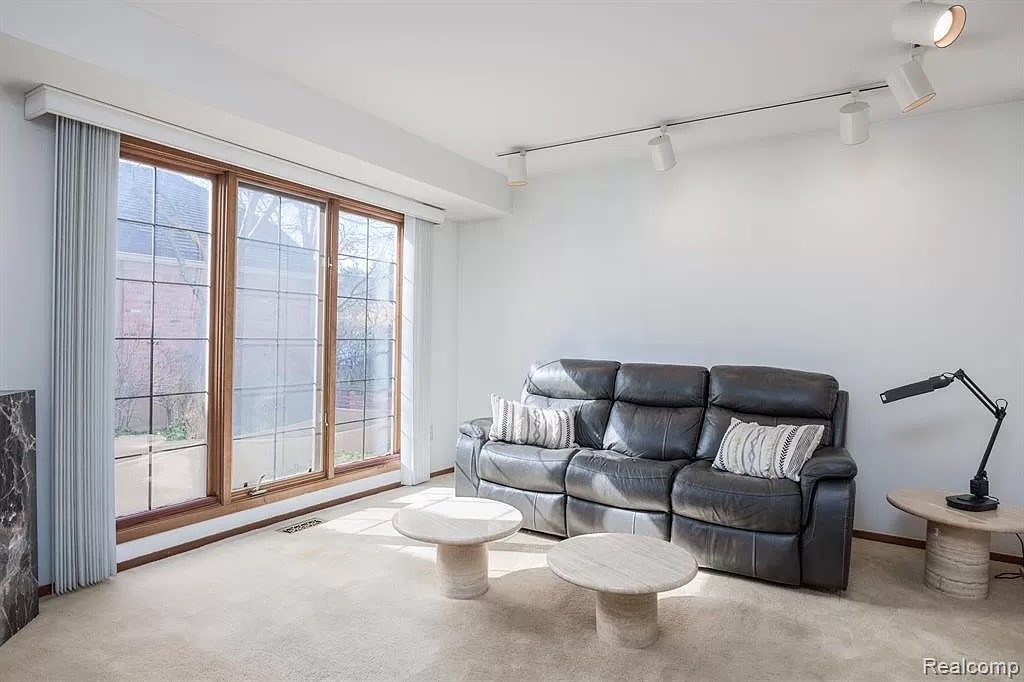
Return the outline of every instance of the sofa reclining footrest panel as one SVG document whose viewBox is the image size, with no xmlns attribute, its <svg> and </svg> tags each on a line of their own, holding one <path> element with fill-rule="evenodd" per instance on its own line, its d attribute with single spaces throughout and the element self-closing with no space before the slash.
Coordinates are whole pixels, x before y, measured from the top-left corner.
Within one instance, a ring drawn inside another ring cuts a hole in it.
<svg viewBox="0 0 1024 682">
<path fill-rule="evenodd" d="M 800 542 L 800 533 L 768 533 L 731 528 L 673 515 L 672 520 L 671 541 L 687 549 L 695 558 L 699 566 L 792 585 L 801 585 Z"/>
<path fill-rule="evenodd" d="M 522 528 L 563 537 L 567 536 L 565 520 L 566 495 L 562 493 L 548 493 L 524 490 L 492 483 L 481 479 L 477 496 L 503 502 L 519 510 L 523 517 Z"/>
<path fill-rule="evenodd" d="M 671 513 L 622 509 L 588 501 L 569 496 L 566 507 L 566 525 L 569 536 L 601 532 L 627 533 L 655 537 L 666 541 L 670 539 Z"/>
</svg>

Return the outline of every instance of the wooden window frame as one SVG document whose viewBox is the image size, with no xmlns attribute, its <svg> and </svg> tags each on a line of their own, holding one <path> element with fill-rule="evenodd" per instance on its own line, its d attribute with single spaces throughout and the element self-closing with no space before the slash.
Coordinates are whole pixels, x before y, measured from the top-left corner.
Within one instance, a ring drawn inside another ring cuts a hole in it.
<svg viewBox="0 0 1024 682">
<path fill-rule="evenodd" d="M 120 158 L 179 172 L 211 178 L 214 182 L 211 233 L 210 318 L 207 453 L 207 497 L 116 518 L 117 543 L 122 543 L 376 475 L 399 470 L 401 426 L 402 272 L 405 217 L 397 212 L 129 136 L 122 136 Z M 321 204 L 327 212 L 325 250 L 328 260 L 325 269 L 323 363 L 322 371 L 324 420 L 320 442 L 323 453 L 323 470 L 268 483 L 262 495 L 252 496 L 245 490 L 233 490 L 231 476 L 235 300 L 237 192 L 239 183 L 249 184 Z M 338 221 L 341 210 L 396 224 L 396 300 L 393 453 L 339 466 L 335 465 L 334 438 L 336 355 Z"/>
</svg>

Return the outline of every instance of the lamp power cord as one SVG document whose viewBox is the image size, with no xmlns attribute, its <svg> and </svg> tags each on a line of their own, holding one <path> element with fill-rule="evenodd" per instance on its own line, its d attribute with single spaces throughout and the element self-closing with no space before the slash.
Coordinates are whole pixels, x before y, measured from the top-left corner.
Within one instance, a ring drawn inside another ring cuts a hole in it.
<svg viewBox="0 0 1024 682">
<path fill-rule="evenodd" d="M 1022 556 L 1021 559 L 1021 566 L 1016 571 L 1012 571 L 1000 573 L 995 576 L 996 579 L 1010 580 L 1015 579 L 1024 579 L 1024 537 L 1019 533 L 1015 533 L 1016 536 L 1021 545 Z"/>
</svg>

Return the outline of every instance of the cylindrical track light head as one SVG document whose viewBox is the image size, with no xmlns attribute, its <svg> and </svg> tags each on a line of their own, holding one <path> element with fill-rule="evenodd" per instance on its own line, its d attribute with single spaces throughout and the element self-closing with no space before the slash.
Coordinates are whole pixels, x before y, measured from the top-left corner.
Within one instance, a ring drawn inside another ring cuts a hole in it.
<svg viewBox="0 0 1024 682">
<path fill-rule="evenodd" d="M 507 184 L 511 187 L 520 187 L 528 185 L 526 158 L 526 152 L 521 152 L 507 157 Z"/>
<path fill-rule="evenodd" d="M 869 139 L 870 117 L 870 107 L 865 101 L 852 101 L 840 107 L 840 137 L 842 142 L 847 145 L 856 145 L 864 142 Z"/>
<path fill-rule="evenodd" d="M 928 102 L 935 97 L 935 91 L 925 73 L 919 61 L 914 58 L 897 68 L 887 76 L 886 81 L 900 108 L 902 113 L 907 113 Z"/>
<path fill-rule="evenodd" d="M 661 134 L 649 140 L 648 144 L 650 149 L 652 164 L 655 170 L 660 171 L 666 171 L 672 169 L 676 164 L 675 155 L 670 136 L 666 132 L 663 126 Z"/>
<path fill-rule="evenodd" d="M 901 9 L 893 22 L 892 32 L 895 39 L 906 43 L 944 48 L 952 44 L 961 35 L 966 23 L 966 9 L 961 5 L 944 3 L 922 2 L 912 2 Z"/>
</svg>

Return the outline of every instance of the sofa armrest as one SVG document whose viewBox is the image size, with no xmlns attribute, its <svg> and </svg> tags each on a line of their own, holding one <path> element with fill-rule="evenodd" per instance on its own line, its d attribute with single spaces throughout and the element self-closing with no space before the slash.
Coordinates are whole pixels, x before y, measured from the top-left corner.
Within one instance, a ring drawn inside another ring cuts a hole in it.
<svg viewBox="0 0 1024 682">
<path fill-rule="evenodd" d="M 800 483 L 803 502 L 803 520 L 805 524 L 809 517 L 814 498 L 815 489 L 819 481 L 827 479 L 835 479 L 848 480 L 855 478 L 858 472 L 856 463 L 850 454 L 845 448 L 831 446 L 818 449 L 804 465 L 800 472 Z"/>
<path fill-rule="evenodd" d="M 856 463 L 848 451 L 842 447 L 824 447 L 818 449 L 805 463 L 800 472 L 801 483 L 806 477 L 815 481 L 826 478 L 852 479 L 859 473 Z"/>
<path fill-rule="evenodd" d="M 483 447 L 488 440 L 488 435 L 492 421 L 490 417 L 470 420 L 460 425 L 456 444 L 455 463 L 455 492 L 457 496 L 476 496 L 480 483 L 477 471 L 477 461 Z"/>
<path fill-rule="evenodd" d="M 491 425 L 493 420 L 489 417 L 484 417 L 471 420 L 460 425 L 459 430 L 460 433 L 469 437 L 482 440 L 487 440 Z"/>
</svg>

